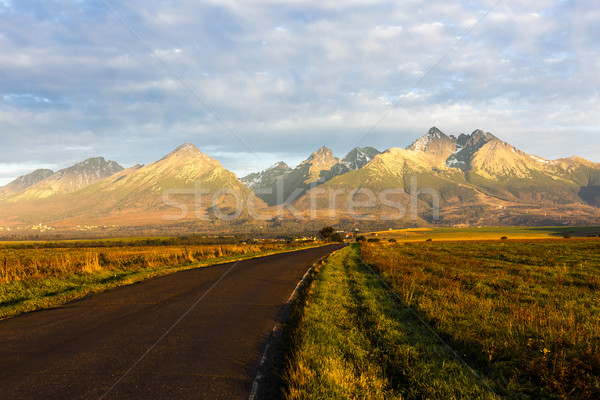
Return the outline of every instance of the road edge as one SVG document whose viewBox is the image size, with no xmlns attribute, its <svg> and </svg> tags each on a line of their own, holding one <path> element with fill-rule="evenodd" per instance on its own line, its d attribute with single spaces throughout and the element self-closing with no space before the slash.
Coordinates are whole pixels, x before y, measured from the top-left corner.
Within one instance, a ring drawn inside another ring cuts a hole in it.
<svg viewBox="0 0 600 400">
<path fill-rule="evenodd" d="M 337 249 L 319 259 L 311 265 L 305 273 L 281 308 L 278 314 L 277 320 L 272 330 L 262 355 L 258 371 L 253 383 L 250 395 L 248 400 L 252 400 L 267 399 L 272 400 L 282 398 L 280 378 L 279 374 L 281 368 L 276 368 L 279 361 L 279 365 L 283 363 L 283 354 L 278 354 L 277 349 L 282 350 L 282 344 L 286 323 L 290 314 L 290 311 L 302 294 L 309 288 L 317 274 L 319 269 L 331 255 L 342 249 Z M 270 382 L 273 387 L 265 388 L 264 378 L 270 375 L 270 380 L 275 382 Z M 276 395 L 272 392 L 277 391 Z"/>
</svg>

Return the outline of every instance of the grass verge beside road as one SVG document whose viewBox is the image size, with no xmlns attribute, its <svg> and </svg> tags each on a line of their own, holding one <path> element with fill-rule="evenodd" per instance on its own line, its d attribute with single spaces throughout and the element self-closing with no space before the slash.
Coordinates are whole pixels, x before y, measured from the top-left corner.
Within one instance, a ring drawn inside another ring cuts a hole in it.
<svg viewBox="0 0 600 400">
<path fill-rule="evenodd" d="M 320 268 L 314 281 L 306 293 L 296 304 L 290 316 L 287 359 L 283 374 L 285 383 L 285 395 L 287 399 L 394 399 L 417 398 L 444 399 L 490 399 L 495 398 L 476 377 L 441 343 L 428 330 L 359 260 L 356 245 L 337 251 Z"/>
</svg>

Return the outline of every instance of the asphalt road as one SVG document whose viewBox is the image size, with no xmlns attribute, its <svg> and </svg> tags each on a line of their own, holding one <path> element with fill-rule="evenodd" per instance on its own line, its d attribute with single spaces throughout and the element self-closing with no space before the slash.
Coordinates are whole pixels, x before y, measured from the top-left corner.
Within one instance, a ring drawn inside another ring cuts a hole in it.
<svg viewBox="0 0 600 400">
<path fill-rule="evenodd" d="M 226 264 L 180 272 L 102 293 L 52 309 L 27 314 L 0 322 L 0 399 L 248 399 L 264 349 L 285 302 L 310 265 L 342 245 L 333 245 Z"/>
</svg>

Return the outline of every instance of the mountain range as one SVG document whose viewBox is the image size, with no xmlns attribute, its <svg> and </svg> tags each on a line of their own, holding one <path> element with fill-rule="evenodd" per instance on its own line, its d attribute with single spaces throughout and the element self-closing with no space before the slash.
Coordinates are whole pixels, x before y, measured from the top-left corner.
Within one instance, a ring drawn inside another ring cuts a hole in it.
<svg viewBox="0 0 600 400">
<path fill-rule="evenodd" d="M 20 177 L 0 189 L 0 198 L 5 197 L 12 197 L 10 201 L 22 201 L 32 199 L 40 199 L 71 192 L 84 188 L 96 182 L 109 177 L 123 170 L 123 167 L 113 161 L 107 161 L 102 157 L 91 158 L 67 168 L 55 172 L 47 169 L 39 169 L 29 174 Z"/>
<path fill-rule="evenodd" d="M 213 229 L 250 229 L 269 228 L 293 229 L 309 222 L 313 224 L 331 223 L 346 226 L 372 225 L 393 227 L 427 225 L 524 225 L 587 224 L 600 222 L 600 165 L 578 157 L 550 160 L 525 153 L 488 132 L 476 130 L 470 134 L 448 135 L 434 127 L 406 148 L 391 148 L 383 152 L 371 147 L 355 148 L 339 160 L 329 148 L 322 147 L 293 169 L 281 161 L 263 171 L 250 174 L 239 179 L 213 158 L 203 153 L 191 144 L 184 144 L 156 162 L 124 169 L 117 163 L 97 156 L 59 171 L 38 170 L 18 178 L 0 189 L 0 226 L 24 226 L 41 223 L 67 227 L 76 224 L 135 226 L 192 223 Z"/>
<path fill-rule="evenodd" d="M 292 170 L 285 162 L 279 162 L 261 172 L 253 173 L 241 178 L 241 182 L 245 184 L 255 192 L 257 196 L 272 206 L 300 197 L 309 189 L 325 182 L 337 176 L 342 175 L 352 170 L 360 169 L 381 152 L 371 147 L 355 148 L 341 160 L 333 156 L 332 150 L 322 146 L 318 151 L 311 154 L 308 158 Z"/>
</svg>

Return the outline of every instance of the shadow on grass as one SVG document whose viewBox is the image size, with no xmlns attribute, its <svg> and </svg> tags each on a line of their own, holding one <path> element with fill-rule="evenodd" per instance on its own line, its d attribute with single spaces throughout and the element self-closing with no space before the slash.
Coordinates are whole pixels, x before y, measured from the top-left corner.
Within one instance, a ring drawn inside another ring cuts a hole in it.
<svg viewBox="0 0 600 400">
<path fill-rule="evenodd" d="M 369 337 L 373 354 L 383 368 L 392 390 L 410 398 L 464 398 L 493 399 L 497 396 L 486 388 L 487 384 L 480 380 L 481 372 L 477 371 L 478 377 L 459 360 L 447 346 L 443 343 L 391 292 L 379 280 L 369 269 L 360 262 L 355 252 L 352 257 L 353 265 L 345 264 L 354 303 L 358 305 L 351 310 L 360 324 L 360 328 Z M 490 366 L 478 358 L 470 367 L 489 372 Z M 463 359 L 468 359 L 467 354 L 477 353 L 478 349 L 460 352 Z M 453 349 L 463 347 L 448 340 Z"/>
<path fill-rule="evenodd" d="M 8 307 L 16 305 L 29 299 L 28 297 L 15 297 L 17 298 L 12 298 L 12 299 L 0 302 L 0 308 L 4 307 Z"/>
</svg>

